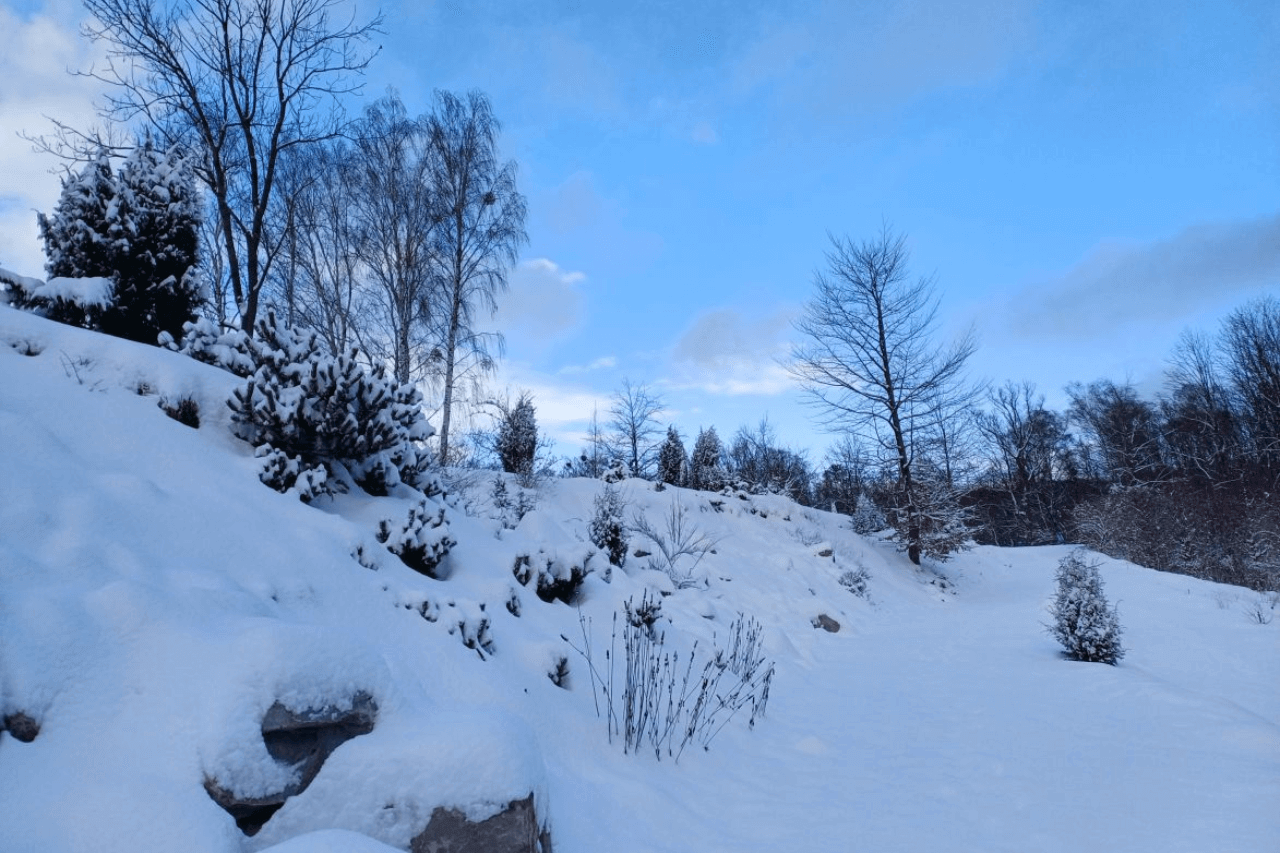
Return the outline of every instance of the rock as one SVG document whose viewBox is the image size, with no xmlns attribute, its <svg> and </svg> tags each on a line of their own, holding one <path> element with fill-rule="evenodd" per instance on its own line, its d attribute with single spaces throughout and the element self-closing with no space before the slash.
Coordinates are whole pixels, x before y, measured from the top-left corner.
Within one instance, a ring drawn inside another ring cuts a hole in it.
<svg viewBox="0 0 1280 853">
<path fill-rule="evenodd" d="M 824 542 L 815 547 L 814 555 L 820 558 L 831 558 L 834 554 L 833 546 L 828 543 Z"/>
<path fill-rule="evenodd" d="M 293 712 L 278 701 L 268 709 L 260 726 L 268 754 L 275 760 L 292 767 L 296 772 L 295 780 L 281 791 L 254 798 L 239 796 L 212 778 L 205 778 L 205 789 L 213 800 L 235 818 L 238 827 L 247 835 L 253 836 L 288 799 L 309 787 L 330 754 L 345 741 L 373 731 L 378 706 L 370 694 L 361 692 L 353 697 L 350 708 L 340 709 L 336 705 Z"/>
<path fill-rule="evenodd" d="M 334 706 L 295 712 L 276 701 L 264 715 L 261 728 L 268 753 L 276 760 L 295 767 L 299 772 L 299 781 L 286 797 L 303 791 L 314 778 L 329 755 L 345 741 L 373 731 L 377 709 L 376 704 L 368 693 L 361 692 L 355 696 L 349 709 L 341 710 Z"/>
<path fill-rule="evenodd" d="M 410 853 L 552 853 L 549 831 L 540 830 L 535 812 L 533 793 L 525 799 L 513 801 L 502 811 L 487 819 L 477 822 L 470 822 L 461 811 L 439 807 L 434 810 L 426 828 L 410 842 Z"/>
<path fill-rule="evenodd" d="M 840 629 L 840 624 L 835 620 L 825 614 L 820 614 L 811 621 L 814 628 L 821 628 L 832 633 L 837 633 Z"/>
<path fill-rule="evenodd" d="M 26 743 L 32 742 L 39 735 L 40 725 L 36 720 L 23 712 L 15 712 L 4 717 L 0 731 L 7 730 L 16 740 Z"/>
</svg>

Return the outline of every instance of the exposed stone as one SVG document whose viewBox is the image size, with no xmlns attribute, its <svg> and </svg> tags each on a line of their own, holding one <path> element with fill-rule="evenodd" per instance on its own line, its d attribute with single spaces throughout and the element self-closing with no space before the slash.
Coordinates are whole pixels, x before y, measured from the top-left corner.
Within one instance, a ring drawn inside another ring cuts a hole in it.
<svg viewBox="0 0 1280 853">
<path fill-rule="evenodd" d="M 243 797 L 222 786 L 216 779 L 206 778 L 205 788 L 211 798 L 235 818 L 238 827 L 248 835 L 253 836 L 290 797 L 300 793 L 310 785 L 331 753 L 345 741 L 373 731 L 378 705 L 368 693 L 360 692 L 353 697 L 351 707 L 343 709 L 333 705 L 293 712 L 278 701 L 268 709 L 261 724 L 262 734 L 268 754 L 277 761 L 295 769 L 295 780 L 280 791 L 258 798 Z"/>
<path fill-rule="evenodd" d="M 831 558 L 834 554 L 834 549 L 829 543 L 821 543 L 815 550 L 815 556 L 822 558 Z"/>
<path fill-rule="evenodd" d="M 283 806 L 287 796 L 281 792 L 258 798 L 243 797 L 219 785 L 215 778 L 205 777 L 204 786 L 211 799 L 231 815 L 235 820 L 237 827 L 248 836 L 254 836 L 268 820 Z"/>
<path fill-rule="evenodd" d="M 39 723 L 35 719 L 23 712 L 15 712 L 4 717 L 0 730 L 7 730 L 16 740 L 26 743 L 30 743 L 38 736 L 40 729 Z"/>
<path fill-rule="evenodd" d="M 469 821 L 461 811 L 439 807 L 434 810 L 426 828 L 410 842 L 410 853 L 552 853 L 550 835 L 546 830 L 540 830 L 535 812 L 533 794 L 526 798 L 511 802 L 504 810 L 489 818 L 478 822 Z"/>
<path fill-rule="evenodd" d="M 825 614 L 820 614 L 811 621 L 814 628 L 821 628 L 832 633 L 837 633 L 840 629 L 840 624 L 835 620 Z"/>
</svg>

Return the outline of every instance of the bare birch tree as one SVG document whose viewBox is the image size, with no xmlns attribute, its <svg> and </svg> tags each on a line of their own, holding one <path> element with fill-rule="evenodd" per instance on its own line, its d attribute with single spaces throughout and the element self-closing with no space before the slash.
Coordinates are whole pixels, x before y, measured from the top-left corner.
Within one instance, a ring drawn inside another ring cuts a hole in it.
<svg viewBox="0 0 1280 853">
<path fill-rule="evenodd" d="M 375 308 L 368 319 L 375 329 L 361 338 L 362 346 L 374 356 L 391 359 L 397 381 L 404 384 L 422 376 L 422 370 L 414 371 L 413 357 L 417 353 L 421 364 L 430 351 L 429 343 L 438 302 L 434 242 L 439 219 L 432 170 L 432 152 L 427 118 L 410 118 L 401 100 L 393 93 L 369 105 L 351 131 L 356 141 L 349 161 L 352 174 L 351 212 L 356 221 L 357 243 L 364 273 L 369 278 Z"/>
<path fill-rule="evenodd" d="M 440 436 L 440 462 L 448 465 L 451 419 L 458 382 L 470 373 L 483 375 L 493 369 L 495 351 L 501 352 L 502 336 L 477 330 L 475 321 L 478 310 L 497 311 L 496 297 L 507 289 L 507 270 L 515 264 L 520 246 L 528 240 L 525 230 L 526 202 L 515 186 L 515 161 L 500 162 L 496 149 L 500 125 L 486 96 L 474 90 L 464 97 L 437 91 L 435 108 L 428 120 L 436 208 L 440 223 L 435 233 L 437 275 L 439 282 L 443 400 Z"/>
<path fill-rule="evenodd" d="M 915 468 L 924 432 L 936 428 L 938 411 L 958 408 L 957 401 L 973 394 L 963 384 L 963 368 L 977 346 L 972 333 L 964 335 L 948 349 L 940 350 L 935 342 L 938 302 L 931 279 L 910 280 L 905 238 L 884 229 L 877 238 L 859 243 L 832 236 L 826 269 L 815 274 L 816 293 L 795 326 L 808 339 L 794 348 L 790 367 L 826 426 L 834 431 L 858 435 L 891 457 L 898 475 L 898 532 L 910 559 L 917 564 L 932 548 L 920 506 Z M 945 537 L 943 547 L 951 547 L 954 537 Z"/>
<path fill-rule="evenodd" d="M 84 27 L 87 36 L 108 46 L 107 65 L 86 73 L 112 86 L 100 111 L 109 122 L 150 125 L 166 148 L 179 144 L 201 153 L 197 174 L 213 195 L 227 274 L 243 329 L 252 334 L 260 293 L 270 271 L 272 247 L 268 218 L 273 202 L 281 158 L 287 152 L 335 136 L 342 124 L 338 100 L 358 89 L 357 78 L 372 57 L 362 46 L 380 25 L 380 18 L 364 23 L 341 19 L 345 5 L 336 0 L 179 0 L 170 4 L 152 0 L 85 0 L 92 21 Z"/>
</svg>

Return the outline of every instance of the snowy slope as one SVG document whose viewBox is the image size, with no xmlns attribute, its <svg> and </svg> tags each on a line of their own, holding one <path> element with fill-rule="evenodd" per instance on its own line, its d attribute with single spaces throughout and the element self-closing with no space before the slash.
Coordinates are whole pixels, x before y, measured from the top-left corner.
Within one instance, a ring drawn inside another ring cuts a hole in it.
<svg viewBox="0 0 1280 853">
<path fill-rule="evenodd" d="M 696 587 L 679 589 L 635 557 L 606 579 L 601 555 L 576 607 L 541 601 L 511 575 L 517 555 L 583 556 L 598 481 L 552 481 L 539 490 L 537 508 L 508 530 L 488 502 L 492 474 L 455 494 L 447 580 L 430 580 L 407 569 L 373 539 L 378 520 L 401 518 L 418 496 L 406 490 L 387 499 L 348 495 L 310 507 L 259 484 L 250 448 L 230 435 L 225 402 L 236 377 L 169 353 L 61 326 L 0 306 L 0 713 L 28 712 L 42 724 L 31 744 L 0 734 L 0 851 L 315 851 L 401 848 L 439 804 L 483 817 L 533 791 L 559 851 L 983 850 L 1276 851 L 1280 825 L 1280 618 L 1264 626 L 1246 619 L 1251 593 L 1104 560 L 1108 596 L 1119 603 L 1128 654 L 1119 667 L 1063 661 L 1042 626 L 1060 549 L 974 549 L 936 572 L 916 570 L 884 543 L 853 536 L 837 517 L 774 498 L 720 498 L 631 480 L 620 486 L 632 509 L 659 525 L 674 500 L 718 546 L 696 570 Z M 739 612 L 759 619 L 775 674 L 766 716 L 749 729 L 744 714 L 732 720 L 704 752 L 626 755 L 598 716 L 585 661 L 575 652 L 586 621 L 601 670 L 615 611 L 647 591 L 664 591 L 661 626 L 673 648 L 720 646 Z M 203 790 L 206 775 L 264 792 L 282 780 L 256 728 L 267 706 L 279 699 L 294 707 L 339 702 L 363 689 L 380 704 L 375 732 L 341 745 L 309 788 L 248 839 Z M 164 416 L 159 397 L 197 399 L 202 422 L 196 431 Z M 837 579 L 858 567 L 870 573 L 867 599 L 854 596 Z M 486 619 L 494 653 L 482 655 L 461 641 Z M 547 678 L 562 656 L 569 661 L 568 690 Z M 837 634 L 812 626 L 819 613 L 840 622 Z"/>
</svg>

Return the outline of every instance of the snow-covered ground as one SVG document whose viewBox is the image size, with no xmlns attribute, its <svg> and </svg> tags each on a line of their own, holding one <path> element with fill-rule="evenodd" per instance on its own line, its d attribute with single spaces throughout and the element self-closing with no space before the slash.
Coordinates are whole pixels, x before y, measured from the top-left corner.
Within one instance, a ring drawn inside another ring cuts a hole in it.
<svg viewBox="0 0 1280 853">
<path fill-rule="evenodd" d="M 1061 548 L 971 550 L 940 569 L 917 570 L 885 543 L 854 536 L 835 516 L 774 498 L 723 498 L 629 480 L 620 487 L 631 508 L 658 527 L 675 500 L 716 546 L 681 590 L 637 557 L 608 574 L 601 554 L 576 606 L 541 601 L 511 574 L 518 555 L 583 556 L 599 481 L 555 480 L 539 488 L 536 508 L 509 530 L 489 503 L 492 473 L 456 487 L 445 581 L 409 571 L 373 537 L 379 520 L 403 518 L 418 495 L 342 496 L 310 506 L 260 485 L 251 449 L 230 434 L 226 398 L 239 379 L 178 355 L 56 325 L 0 305 L 0 715 L 27 713 L 41 724 L 30 744 L 0 733 L 0 851 L 25 851 L 372 851 L 405 846 L 435 806 L 456 807 L 479 819 L 532 792 L 560 853 L 596 851 L 1259 851 L 1280 850 L 1280 617 L 1265 625 L 1248 619 L 1253 593 L 1103 559 L 1107 595 L 1118 604 L 1128 653 L 1118 667 L 1064 661 L 1042 625 Z M 647 591 L 664 592 L 660 625 L 673 649 L 722 645 L 740 612 L 763 624 L 764 651 L 776 668 L 766 715 L 749 729 L 744 710 L 709 745 L 679 757 L 628 754 L 608 738 L 583 658 L 575 652 L 586 624 L 602 672 L 615 612 Z M 247 794 L 269 791 L 289 775 L 266 754 L 258 724 L 273 701 L 299 708 L 341 703 L 363 690 L 379 704 L 376 730 L 339 746 L 311 785 L 248 839 L 203 789 L 208 776 Z M 188 396 L 200 404 L 198 431 L 167 418 L 156 403 Z M 866 598 L 853 595 L 838 578 L 860 568 L 869 574 Z M 464 646 L 487 619 L 492 654 Z M 547 677 L 567 657 L 568 690 Z M 813 627 L 820 613 L 840 623 L 837 633 Z M 632 550 L 653 544 L 633 533 Z"/>
</svg>

